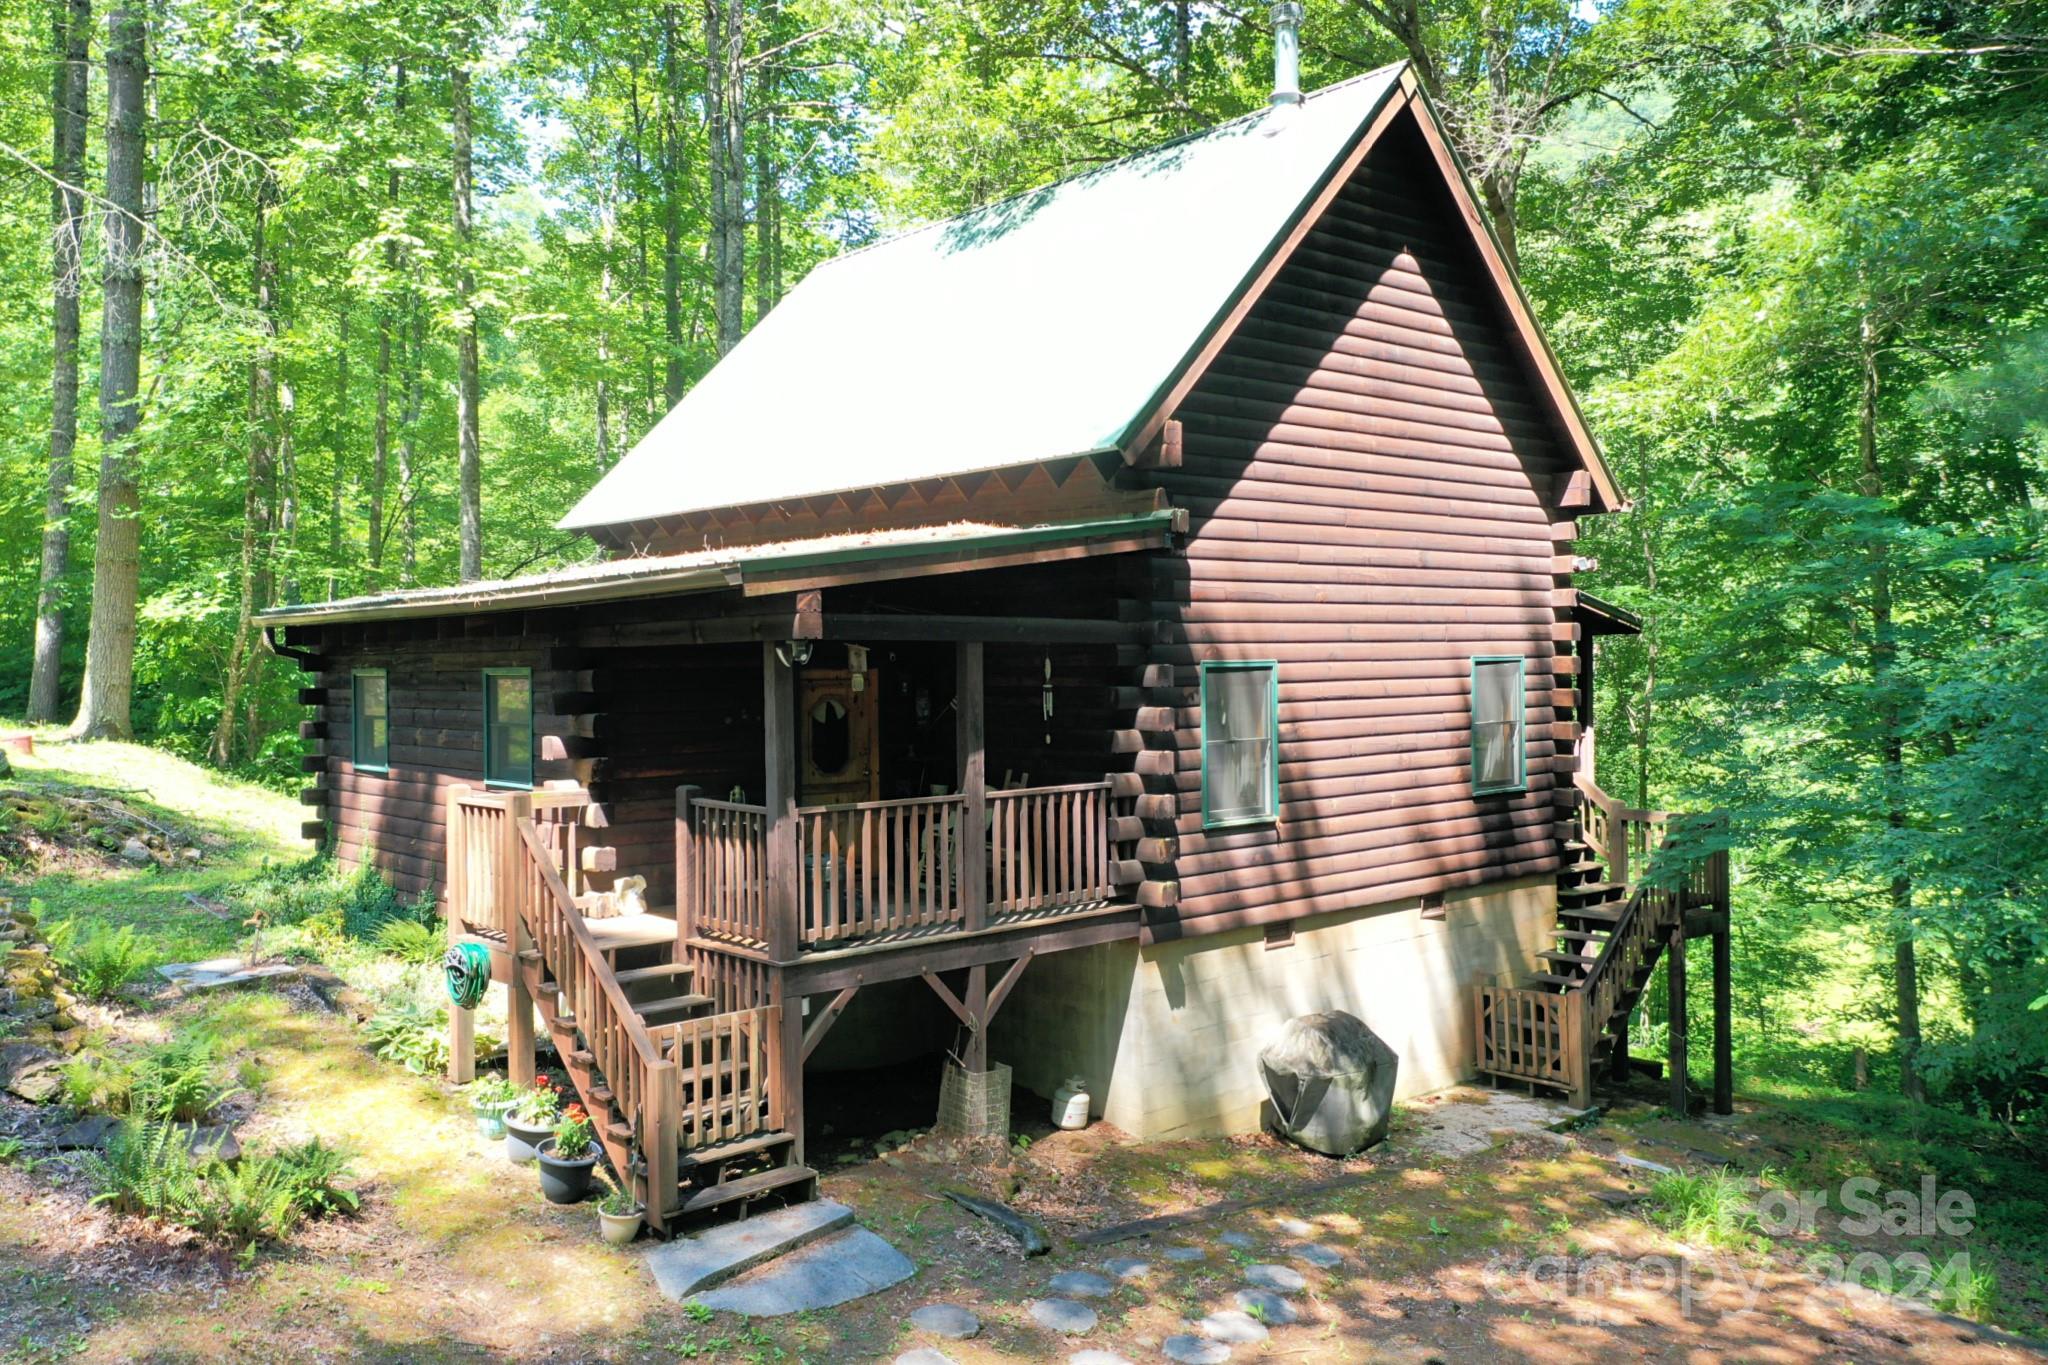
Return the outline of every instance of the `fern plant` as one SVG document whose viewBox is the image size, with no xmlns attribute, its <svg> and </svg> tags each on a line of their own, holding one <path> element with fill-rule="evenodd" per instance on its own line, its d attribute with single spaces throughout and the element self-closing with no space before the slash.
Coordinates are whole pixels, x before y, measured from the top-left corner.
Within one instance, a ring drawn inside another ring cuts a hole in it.
<svg viewBox="0 0 2048 1365">
<path fill-rule="evenodd" d="M 446 935 L 440 923 L 429 924 L 407 919 L 391 919 L 382 924 L 376 932 L 375 943 L 381 951 L 411 964 L 429 965 L 439 962 L 446 948 Z"/>
<path fill-rule="evenodd" d="M 283 1175 L 291 1192 L 294 1208 L 304 1216 L 319 1217 L 358 1211 L 360 1204 L 359 1195 L 337 1183 L 349 1177 L 351 1158 L 344 1149 L 326 1146 L 316 1137 L 298 1145 L 283 1149 L 263 1159 L 276 1166 Z"/>
<path fill-rule="evenodd" d="M 155 953 L 147 942 L 138 937 L 132 924 L 113 931 L 102 931 L 80 940 L 67 923 L 58 955 L 80 993 L 97 1000 L 110 999 L 155 964 Z"/>
<path fill-rule="evenodd" d="M 184 1037 L 151 1049 L 136 1063 L 133 1074 L 130 1108 L 144 1118 L 192 1122 L 202 1118 L 221 1102 L 240 1092 L 238 1087 L 221 1086 L 212 1042 L 202 1037 Z"/>
<path fill-rule="evenodd" d="M 180 1221 L 196 1197 L 197 1174 L 192 1160 L 190 1131 L 160 1120 L 124 1121 L 111 1130 L 103 1150 L 89 1154 L 80 1169 L 94 1193 L 92 1203 L 110 1206 L 115 1212 Z"/>
</svg>

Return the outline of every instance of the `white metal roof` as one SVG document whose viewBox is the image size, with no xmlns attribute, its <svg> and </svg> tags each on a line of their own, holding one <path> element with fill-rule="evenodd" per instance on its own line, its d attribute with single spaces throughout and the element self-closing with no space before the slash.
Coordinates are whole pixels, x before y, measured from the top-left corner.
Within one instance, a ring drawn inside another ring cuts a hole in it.
<svg viewBox="0 0 2048 1365">
<path fill-rule="evenodd" d="M 1232 303 L 1398 82 L 1398 64 L 1325 88 L 1292 110 L 1267 110 L 843 257 L 816 268 L 558 524 L 564 529 L 584 529 L 963 474 L 1118 448 Z"/>
</svg>

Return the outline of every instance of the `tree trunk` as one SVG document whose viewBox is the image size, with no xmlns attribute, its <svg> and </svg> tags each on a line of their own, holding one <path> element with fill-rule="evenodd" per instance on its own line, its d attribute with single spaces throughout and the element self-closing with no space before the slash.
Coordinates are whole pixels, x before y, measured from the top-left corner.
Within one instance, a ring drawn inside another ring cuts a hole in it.
<svg viewBox="0 0 2048 1365">
<path fill-rule="evenodd" d="M 409 587 L 416 581 L 418 532 L 417 501 L 417 431 L 423 409 L 423 382 L 425 323 L 418 297 L 410 299 L 410 334 L 407 355 L 406 402 L 399 448 L 399 479 L 401 547 L 401 582 Z"/>
<path fill-rule="evenodd" d="M 268 223 L 273 197 L 268 180 L 258 191 L 251 242 L 253 291 L 260 338 L 249 368 L 246 405 L 249 430 L 240 549 L 238 609 L 222 687 L 222 702 L 208 756 L 217 765 L 233 762 L 240 703 L 253 652 L 253 616 L 268 595 L 265 567 L 272 549 L 271 489 L 276 479 L 276 461 L 274 404 L 276 395 L 276 263 L 269 250 Z"/>
<path fill-rule="evenodd" d="M 90 0 L 65 0 L 54 9 L 51 107 L 53 152 L 52 227 L 52 402 L 48 474 L 33 660 L 27 712 L 29 722 L 44 723 L 55 721 L 60 698 L 64 613 L 64 581 L 70 558 L 69 506 L 74 474 L 79 378 L 77 350 L 80 330 L 81 242 L 85 209 L 83 191 L 89 74 Z"/>
<path fill-rule="evenodd" d="M 1879 708 L 1881 781 L 1887 828 L 1896 832 L 1906 827 L 1903 716 L 1893 689 L 1897 659 L 1892 578 L 1888 546 L 1881 538 L 1872 545 L 1870 614 L 1872 631 L 1869 665 Z M 1918 1103 L 1926 1098 L 1925 1083 L 1917 1064 L 1921 1039 L 1917 960 L 1913 924 L 1913 887 L 1910 877 L 1900 870 L 1890 878 L 1889 895 L 1894 952 L 1894 982 L 1902 1095 Z M 1886 486 L 1878 450 L 1878 403 L 1881 390 L 1880 347 L 1875 322 L 1866 312 L 1859 331 L 1862 379 L 1858 429 L 1861 494 L 1874 500 L 1885 496 Z"/>
<path fill-rule="evenodd" d="M 349 341 L 350 301 L 345 296 L 339 313 L 336 358 L 336 415 L 331 447 L 332 461 L 326 539 L 329 598 L 333 597 L 333 576 L 341 561 L 343 511 L 348 470 L 347 454 L 350 448 L 350 386 Z"/>
<path fill-rule="evenodd" d="M 664 383 L 664 410 L 672 409 L 684 394 L 685 380 L 681 303 L 682 216 L 681 193 L 683 155 L 680 111 L 683 100 L 682 66 L 675 6 L 668 5 L 662 11 L 662 86 L 660 148 L 662 192 L 664 333 L 666 344 Z"/>
<path fill-rule="evenodd" d="M 754 150 L 755 224 L 755 322 L 766 316 L 780 299 L 781 286 L 779 177 L 775 160 L 779 153 L 777 100 L 779 74 L 776 61 L 770 57 L 762 68 L 755 95 L 762 117 Z M 780 12 L 779 0 L 767 0 L 762 9 L 764 26 L 769 44 L 776 42 L 776 27 Z"/>
<path fill-rule="evenodd" d="M 385 516 L 390 464 L 390 429 L 389 416 L 393 318 L 390 292 L 399 262 L 398 244 L 391 240 L 385 244 L 386 279 L 378 301 L 378 341 L 373 448 L 368 525 L 368 562 L 373 571 L 382 569 L 387 529 Z M 406 69 L 402 61 L 395 66 L 394 126 L 402 126 L 406 105 Z M 386 174 L 386 204 L 395 210 L 401 190 L 400 176 L 395 157 Z M 381 574 L 373 573 L 371 579 L 381 584 Z"/>
<path fill-rule="evenodd" d="M 458 395 L 460 581 L 474 581 L 482 577 L 481 483 L 479 418 L 480 392 L 477 324 L 474 309 L 475 276 L 472 258 L 472 102 L 469 71 L 458 65 L 451 74 L 453 109 L 453 220 L 459 258 Z"/>
<path fill-rule="evenodd" d="M 723 357 L 742 337 L 745 281 L 745 188 L 743 57 L 744 10 L 741 0 L 705 0 L 706 104 L 709 139 L 710 236 L 716 350 Z"/>
<path fill-rule="evenodd" d="M 106 174 L 100 395 L 102 454 L 98 494 L 93 598 L 81 705 L 73 729 L 83 737 L 126 739 L 132 736 L 131 706 L 139 585 L 140 525 L 135 435 L 140 422 L 139 395 L 143 291 L 144 98 L 147 79 L 146 18 L 144 11 L 125 0 L 109 13 L 106 49 Z"/>
</svg>

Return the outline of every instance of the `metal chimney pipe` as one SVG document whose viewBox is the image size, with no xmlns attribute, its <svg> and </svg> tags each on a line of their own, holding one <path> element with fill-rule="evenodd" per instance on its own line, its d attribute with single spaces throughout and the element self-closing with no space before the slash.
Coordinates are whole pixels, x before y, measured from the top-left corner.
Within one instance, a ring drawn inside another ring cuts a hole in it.
<svg viewBox="0 0 2048 1365">
<path fill-rule="evenodd" d="M 1299 85 L 1299 27 L 1303 18 L 1303 6 L 1296 0 L 1279 0 L 1271 6 L 1275 68 L 1274 87 L 1269 103 L 1276 108 L 1299 106 L 1303 98 Z"/>
</svg>

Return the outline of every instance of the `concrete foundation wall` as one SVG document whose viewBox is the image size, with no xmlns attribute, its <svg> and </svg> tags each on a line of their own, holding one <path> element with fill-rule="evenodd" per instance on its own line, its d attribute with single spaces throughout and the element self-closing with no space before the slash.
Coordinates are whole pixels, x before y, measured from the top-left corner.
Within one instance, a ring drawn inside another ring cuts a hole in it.
<svg viewBox="0 0 2048 1365">
<path fill-rule="evenodd" d="M 994 1024 L 990 1055 L 1013 1066 L 1018 1085 L 1044 1096 L 1075 1073 L 1088 1080 L 1096 1114 L 1137 1137 L 1155 1138 L 1258 1131 L 1264 1095 L 1255 1058 L 1287 1018 L 1338 1008 L 1362 1018 L 1400 1057 L 1397 1097 L 1426 1093 L 1468 1077 L 1473 1052 L 1470 987 L 1527 973 L 1555 924 L 1555 883 L 1543 877 L 1493 885 L 1447 898 L 1442 919 L 1425 919 L 1413 902 L 1314 917 L 1295 923 L 1292 943 L 1268 949 L 1262 930 L 1229 932 L 1143 948 L 1129 942 L 1051 955 L 1031 964 Z"/>
</svg>

